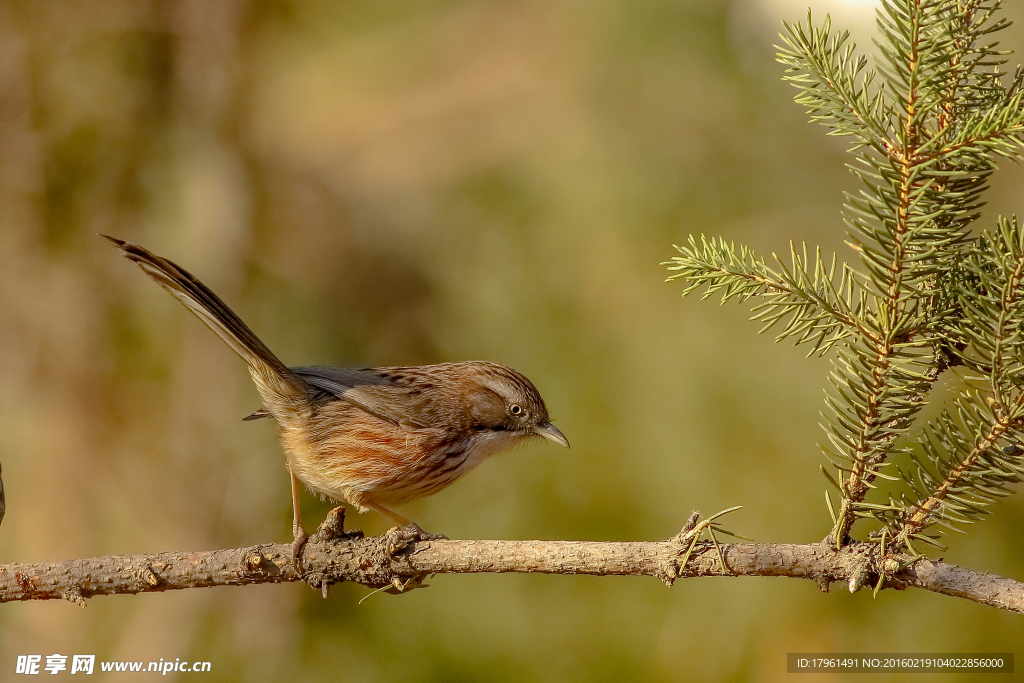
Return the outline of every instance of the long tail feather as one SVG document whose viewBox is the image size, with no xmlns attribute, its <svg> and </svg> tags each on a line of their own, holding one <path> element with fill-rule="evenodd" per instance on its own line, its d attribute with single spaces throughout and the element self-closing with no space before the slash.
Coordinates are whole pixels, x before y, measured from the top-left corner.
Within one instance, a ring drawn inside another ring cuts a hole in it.
<svg viewBox="0 0 1024 683">
<path fill-rule="evenodd" d="M 156 255 L 144 248 L 107 235 L 102 235 L 120 249 L 123 256 L 139 266 L 143 272 L 174 297 L 233 349 L 248 365 L 255 381 L 263 394 L 265 389 L 279 395 L 305 394 L 308 390 L 306 383 L 285 366 L 236 314 L 210 289 L 187 271 L 168 259 Z"/>
</svg>

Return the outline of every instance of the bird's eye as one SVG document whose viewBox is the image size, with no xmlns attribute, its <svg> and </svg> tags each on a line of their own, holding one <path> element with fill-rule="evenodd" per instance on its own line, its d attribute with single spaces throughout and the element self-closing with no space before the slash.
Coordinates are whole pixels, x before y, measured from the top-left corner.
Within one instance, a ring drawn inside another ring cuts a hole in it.
<svg viewBox="0 0 1024 683">
<path fill-rule="evenodd" d="M 520 405 L 516 404 L 511 404 L 509 408 L 509 412 L 513 415 L 519 415 L 523 413 L 523 409 Z"/>
</svg>

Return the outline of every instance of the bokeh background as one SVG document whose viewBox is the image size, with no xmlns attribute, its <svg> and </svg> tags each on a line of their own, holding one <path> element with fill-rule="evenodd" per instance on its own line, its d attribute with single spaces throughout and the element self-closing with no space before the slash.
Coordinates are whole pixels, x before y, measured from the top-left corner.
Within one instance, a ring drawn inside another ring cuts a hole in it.
<svg viewBox="0 0 1024 683">
<path fill-rule="evenodd" d="M 770 253 L 802 239 L 848 256 L 839 215 L 842 191 L 856 186 L 844 168 L 844 146 L 804 120 L 772 57 L 781 19 L 801 19 L 808 0 L 250 0 L 121 0 L 8 2 L 0 2 L 0 453 L 9 509 L 0 532 L 0 563 L 226 547 L 290 538 L 288 480 L 271 423 L 241 421 L 259 402 L 242 363 L 205 328 L 95 235 L 101 231 L 138 242 L 187 266 L 222 295 L 287 363 L 365 366 L 482 358 L 511 364 L 536 382 L 573 449 L 538 445 L 495 458 L 443 493 L 402 509 L 427 528 L 458 538 L 660 540 L 676 533 L 689 513 L 745 505 L 726 525 L 761 541 L 811 542 L 827 534 L 818 425 L 828 362 L 757 333 L 744 308 L 682 298 L 661 264 L 690 233 L 722 235 Z M 653 579 L 488 575 L 433 578 L 430 589 L 360 601 L 367 588 L 337 585 L 327 600 L 301 584 L 95 598 L 86 611 L 65 602 L 0 605 L 0 678 L 12 677 L 17 654 L 94 653 L 101 660 L 211 660 L 209 681 L 306 680 L 381 681 L 769 681 L 785 679 L 786 652 L 1023 651 L 1021 618 L 961 600 L 916 591 L 822 595 L 810 581 L 700 578 L 667 588 Z M 1016 498 L 951 544 L 947 560 L 1024 580 L 1024 505 Z M 1021 171 L 1010 165 L 995 177 L 983 223 L 1020 208 Z M 816 13 L 830 12 L 869 44 L 872 2 L 813 1 Z M 389 525 L 371 514 L 350 516 L 350 524 L 378 534 Z M 330 506 L 305 495 L 306 525 L 313 527 Z M 1010 29 L 1004 43 L 1022 46 L 1022 32 Z"/>
</svg>

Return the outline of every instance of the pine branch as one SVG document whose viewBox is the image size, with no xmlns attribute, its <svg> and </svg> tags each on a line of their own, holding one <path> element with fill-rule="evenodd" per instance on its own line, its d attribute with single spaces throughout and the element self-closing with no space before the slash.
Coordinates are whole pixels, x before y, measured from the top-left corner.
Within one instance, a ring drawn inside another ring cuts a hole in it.
<svg viewBox="0 0 1024 683">
<path fill-rule="evenodd" d="M 845 266 L 837 284 L 820 260 L 792 254 L 793 270 L 776 273 L 746 248 L 703 237 L 699 246 L 693 238 L 672 267 L 687 283 L 684 294 L 706 285 L 705 297 L 722 290 L 722 300 L 765 297 L 753 316 L 771 325 L 785 319 L 780 337 L 815 342 L 812 352 L 837 349 L 826 397 L 828 443 L 823 449 L 839 474 L 824 473 L 843 498 L 838 513 L 827 496 L 836 548 L 849 544 L 856 520 L 870 517 L 882 524 L 869 540 L 912 552 L 915 541 L 938 545 L 935 526 L 952 527 L 975 519 L 1024 475 L 1024 370 L 1024 235 L 1014 222 L 1001 221 L 998 233 L 972 240 L 969 232 L 983 205 L 982 196 L 1000 158 L 1020 159 L 1024 142 L 1024 72 L 1019 66 L 1011 77 L 1003 69 L 1008 52 L 999 50 L 995 35 L 1010 23 L 998 16 L 1003 0 L 883 0 L 878 19 L 880 57 L 872 70 L 845 33 L 832 34 L 831 22 L 787 25 L 777 59 L 786 66 L 784 79 L 798 89 L 794 100 L 833 135 L 853 137 L 851 170 L 864 183 L 860 192 L 847 194 L 844 211 L 850 242 L 864 263 L 863 276 Z M 925 425 L 916 441 L 909 437 L 939 375 L 958 364 L 974 375 L 953 407 Z M 882 501 L 868 499 L 880 479 L 905 482 L 911 491 Z M 915 471 L 883 472 L 896 455 L 908 455 Z"/>
<path fill-rule="evenodd" d="M 434 574 L 493 573 L 524 573 L 652 576 L 671 586 L 676 579 L 706 576 L 779 576 L 814 580 L 824 592 L 832 582 L 842 582 L 854 591 L 877 582 L 884 575 L 884 586 L 901 590 L 912 586 L 1024 614 L 1024 584 L 921 558 L 879 553 L 877 544 L 857 543 L 838 551 L 824 544 L 716 544 L 701 542 L 687 554 L 686 528 L 668 541 L 640 542 L 452 540 L 417 542 L 396 549 L 388 535 L 369 539 L 335 529 L 332 537 L 323 536 L 323 528 L 302 550 L 302 575 L 292 567 L 290 544 L 264 544 L 243 548 L 195 552 L 174 552 L 129 556 L 114 556 L 49 563 L 0 565 L 0 602 L 63 599 L 85 606 L 88 598 L 100 595 L 150 593 L 193 588 L 305 581 L 326 595 L 329 586 L 347 580 L 394 594 L 425 587 L 424 580 Z"/>
<path fill-rule="evenodd" d="M 855 56 L 856 45 L 850 42 L 850 32 L 843 32 L 837 35 L 831 34 L 831 20 L 828 16 L 820 30 L 813 25 L 812 13 L 808 11 L 806 23 L 791 25 L 784 22 L 785 34 L 780 36 L 785 46 L 777 46 L 777 61 L 787 66 L 783 80 L 798 88 L 799 94 L 794 98 L 797 103 L 804 106 L 811 116 L 810 120 L 828 126 L 831 135 L 850 136 L 857 138 L 856 147 L 869 146 L 884 154 L 881 144 L 889 132 L 887 122 L 879 114 L 883 101 L 880 93 L 871 94 L 871 85 L 876 75 L 874 71 L 866 70 L 867 60 L 865 56 Z"/>
<path fill-rule="evenodd" d="M 721 292 L 721 304 L 733 299 L 742 302 L 758 297 L 763 300 L 753 307 L 752 319 L 764 323 L 761 333 L 781 323 L 782 329 L 775 341 L 794 337 L 797 344 L 812 343 L 811 353 L 824 353 L 836 343 L 857 332 L 863 301 L 858 295 L 857 274 L 844 263 L 840 267 L 835 254 L 829 262 L 823 260 L 819 249 L 810 257 L 804 244 L 800 252 L 791 244 L 789 266 L 773 253 L 780 270 L 772 269 L 748 247 L 728 242 L 723 239 L 700 237 L 700 243 L 691 235 L 687 246 L 674 247 L 682 254 L 663 264 L 676 273 L 667 279 L 685 281 L 684 296 L 706 286 L 702 300 Z"/>
<path fill-rule="evenodd" d="M 845 478 L 840 489 L 843 498 L 832 535 L 837 546 L 846 542 L 849 531 L 856 519 L 874 515 L 874 505 L 863 502 L 891 455 L 896 452 L 895 443 L 910 426 L 914 417 L 923 405 L 927 389 L 938 377 L 939 367 L 925 365 L 923 356 L 898 363 L 893 362 L 892 344 L 885 344 L 885 353 L 874 355 L 863 348 L 852 349 L 852 353 L 838 360 L 830 377 L 834 392 L 825 396 L 833 417 L 829 425 L 829 436 L 832 447 L 824 447 L 825 453 Z M 919 366 L 923 372 L 915 372 L 914 364 Z"/>
<path fill-rule="evenodd" d="M 853 243 L 861 253 L 876 297 L 875 334 L 863 337 L 859 345 L 845 348 L 832 375 L 830 448 L 825 451 L 846 478 L 841 487 L 843 502 L 833 531 L 837 545 L 845 541 L 857 517 L 877 516 L 878 504 L 863 504 L 882 468 L 901 449 L 896 443 L 911 427 L 943 365 L 935 362 L 950 342 L 939 334 L 952 310 L 941 306 L 943 281 L 969 242 L 967 230 L 981 207 L 980 196 L 994 167 L 993 154 L 1014 155 L 1012 133 L 1020 115 L 1020 94 L 1003 92 L 998 79 L 973 73 L 993 53 L 991 47 L 971 48 L 978 38 L 1001 28 L 1002 24 L 986 25 L 992 13 L 981 12 L 965 18 L 947 0 L 922 0 L 918 2 L 885 2 L 879 16 L 882 82 L 880 111 L 886 115 L 891 135 L 858 154 L 859 165 L 852 168 L 868 187 L 858 195 L 847 196 L 846 217 Z M 972 146 L 960 144 L 969 139 L 982 139 L 998 130 L 998 135 Z M 964 97 L 974 104 L 974 111 L 961 104 Z M 959 45 L 961 60 L 949 57 Z M 950 152 L 934 154 L 936 148 Z"/>
<path fill-rule="evenodd" d="M 1015 221 L 1002 219 L 996 234 L 984 233 L 966 264 L 969 285 L 960 291 L 964 319 L 960 327 L 967 343 L 961 355 L 966 366 L 988 385 L 981 390 L 968 390 L 957 399 L 955 416 L 946 410 L 926 431 L 920 446 L 935 473 L 917 456 L 917 478 L 909 480 L 917 500 L 898 509 L 900 515 L 890 526 L 898 545 L 922 537 L 923 530 L 937 523 L 956 530 L 956 524 L 973 521 L 984 512 L 982 508 L 1011 493 L 1006 486 L 1020 481 L 1024 468 L 1024 451 L 1017 447 L 1022 435 L 1018 426 L 1024 414 L 1024 392 L 1019 383 L 1024 364 L 1024 235 Z"/>
<path fill-rule="evenodd" d="M 1009 495 L 1006 485 L 1020 481 L 1020 473 L 1024 468 L 1024 461 L 1011 449 L 1004 450 L 996 447 L 1014 433 L 1009 421 L 1003 418 L 982 413 L 975 402 L 968 399 L 957 404 L 962 419 L 958 422 L 946 412 L 931 431 L 942 433 L 938 439 L 945 447 L 941 456 L 935 449 L 933 440 L 924 448 L 935 464 L 939 465 L 939 476 L 932 475 L 920 466 L 918 474 L 918 482 L 931 484 L 926 493 L 911 505 L 903 507 L 902 515 L 895 527 L 894 547 L 904 547 L 908 540 L 921 540 L 936 546 L 935 537 L 925 538 L 921 533 L 929 526 L 940 524 L 955 530 L 957 525 L 969 522 L 984 513 L 983 507 L 991 504 L 999 497 Z M 972 443 L 963 437 L 976 434 L 980 427 L 982 436 Z"/>
<path fill-rule="evenodd" d="M 964 128 L 950 138 L 948 142 L 934 153 L 929 152 L 928 146 L 922 146 L 919 156 L 920 163 L 951 162 L 956 161 L 966 154 L 975 157 L 975 165 L 978 165 L 979 158 L 986 154 L 993 154 L 1006 158 L 1015 159 L 1020 153 L 1018 148 L 1024 145 L 1024 93 L 1019 92 L 1013 95 L 1001 108 L 971 115 L 971 120 L 965 122 Z"/>
</svg>

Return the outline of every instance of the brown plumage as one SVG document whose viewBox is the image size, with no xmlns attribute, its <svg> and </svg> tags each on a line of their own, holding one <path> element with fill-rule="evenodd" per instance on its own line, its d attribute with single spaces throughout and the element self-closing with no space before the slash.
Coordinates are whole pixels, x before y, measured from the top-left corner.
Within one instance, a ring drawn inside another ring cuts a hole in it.
<svg viewBox="0 0 1024 683">
<path fill-rule="evenodd" d="M 299 513 L 298 482 L 331 499 L 348 502 L 361 511 L 372 508 L 423 536 L 422 530 L 408 519 L 392 511 L 390 507 L 438 492 L 491 456 L 539 436 L 568 447 L 568 440 L 550 421 L 543 399 L 530 381 L 515 370 L 496 363 L 473 361 L 420 366 L 359 369 L 285 366 L 217 295 L 181 267 L 136 245 L 106 237 L 152 279 L 182 303 L 245 360 L 265 407 L 245 419 L 274 418 L 292 477 L 295 547 L 296 554 L 306 538 Z"/>
</svg>

